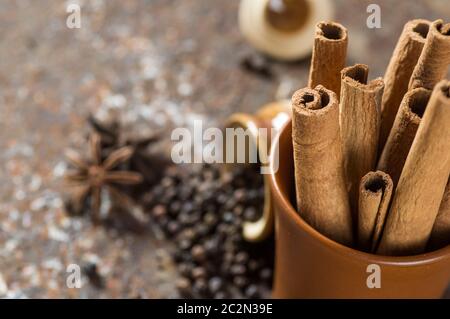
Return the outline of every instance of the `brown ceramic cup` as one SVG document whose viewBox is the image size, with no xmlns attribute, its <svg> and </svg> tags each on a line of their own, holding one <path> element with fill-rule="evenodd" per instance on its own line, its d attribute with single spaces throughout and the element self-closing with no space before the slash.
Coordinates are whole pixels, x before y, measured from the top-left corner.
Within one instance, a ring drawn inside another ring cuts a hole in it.
<svg viewBox="0 0 450 319">
<path fill-rule="evenodd" d="M 339 244 L 322 235 L 306 223 L 297 213 L 292 203 L 295 198 L 293 156 L 291 130 L 290 120 L 272 146 L 271 162 L 277 147 L 280 158 L 278 170 L 271 173 L 271 188 L 275 212 L 276 253 L 273 297 L 278 298 L 441 298 L 450 280 L 450 245 L 439 250 L 419 255 L 399 257 L 383 256 L 365 253 Z M 369 288 L 367 284 L 369 276 L 373 273 L 373 264 L 378 265 L 379 269 L 380 288 Z"/>
<path fill-rule="evenodd" d="M 224 128 L 241 128 L 249 131 L 250 143 L 258 150 L 260 165 L 268 166 L 269 160 L 268 150 L 270 147 L 273 135 L 277 134 L 290 117 L 290 100 L 280 100 L 263 106 L 255 114 L 241 113 L 235 113 L 230 116 L 225 123 Z M 248 221 L 244 222 L 242 231 L 244 239 L 250 242 L 258 242 L 262 241 L 272 234 L 274 221 L 273 220 L 273 207 L 271 202 L 270 187 L 270 174 L 264 174 L 264 198 L 263 211 L 260 218 L 253 222 Z M 249 163 L 238 163 L 235 159 L 232 164 L 223 165 L 226 170 L 238 165 L 252 165 Z M 268 136 L 262 136 L 259 133 L 260 128 L 268 129 Z M 226 145 L 224 145 L 224 155 L 226 151 Z M 237 154 L 237 149 L 235 149 L 235 154 Z"/>
</svg>

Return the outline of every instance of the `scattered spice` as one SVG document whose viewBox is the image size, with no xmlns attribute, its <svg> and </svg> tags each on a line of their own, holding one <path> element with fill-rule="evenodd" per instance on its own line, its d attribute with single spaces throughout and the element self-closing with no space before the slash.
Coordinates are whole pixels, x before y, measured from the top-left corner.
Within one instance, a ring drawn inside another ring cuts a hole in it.
<svg viewBox="0 0 450 319">
<path fill-rule="evenodd" d="M 241 66 L 244 70 L 248 72 L 256 75 L 264 79 L 271 80 L 275 77 L 272 70 L 267 62 L 267 60 L 263 57 L 259 55 L 250 55 L 245 57 L 244 57 L 241 62 Z"/>
<path fill-rule="evenodd" d="M 105 286 L 104 278 L 102 277 L 98 271 L 98 268 L 96 263 L 91 262 L 87 262 L 82 268 L 83 272 L 87 277 L 92 285 L 98 289 L 103 289 Z"/>
</svg>

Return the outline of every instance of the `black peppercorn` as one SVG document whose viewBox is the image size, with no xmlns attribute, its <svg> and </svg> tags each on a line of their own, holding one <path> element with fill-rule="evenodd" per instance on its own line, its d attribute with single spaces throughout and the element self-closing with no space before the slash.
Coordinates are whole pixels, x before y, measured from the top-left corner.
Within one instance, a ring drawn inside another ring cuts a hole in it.
<svg viewBox="0 0 450 319">
<path fill-rule="evenodd" d="M 215 165 L 194 165 L 187 170 L 178 166 L 170 168 L 159 185 L 143 196 L 142 202 L 148 206 L 156 223 L 162 227 L 168 238 L 174 240 L 176 245 L 173 255 L 178 271 L 182 277 L 176 284 L 181 295 L 186 298 L 201 297 L 226 298 L 244 296 L 250 298 L 269 297 L 272 280 L 273 256 L 273 237 L 260 244 L 252 244 L 245 242 L 242 236 L 242 223 L 247 220 L 256 220 L 261 212 L 264 195 L 262 177 L 259 172 L 247 168 L 224 172 Z"/>
</svg>

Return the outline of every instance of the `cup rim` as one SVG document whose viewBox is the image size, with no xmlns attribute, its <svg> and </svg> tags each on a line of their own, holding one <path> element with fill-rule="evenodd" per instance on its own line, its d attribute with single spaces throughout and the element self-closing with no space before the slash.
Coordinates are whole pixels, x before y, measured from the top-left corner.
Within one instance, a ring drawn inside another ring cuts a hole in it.
<svg viewBox="0 0 450 319">
<path fill-rule="evenodd" d="M 444 259 L 450 259 L 450 244 L 444 247 L 433 251 L 410 256 L 392 256 L 378 255 L 361 251 L 341 244 L 330 239 L 316 230 L 305 221 L 300 216 L 296 211 L 288 197 L 283 193 L 278 184 L 276 176 L 281 167 L 287 161 L 279 161 L 278 171 L 274 169 L 274 157 L 276 153 L 281 154 L 279 149 L 280 145 L 279 141 L 289 125 L 290 127 L 293 120 L 289 119 L 275 137 L 271 148 L 270 157 L 270 186 L 272 191 L 273 203 L 278 203 L 281 207 L 284 214 L 295 223 L 296 227 L 300 228 L 322 245 L 334 251 L 342 253 L 354 258 L 366 260 L 385 265 L 406 266 L 430 264 L 438 262 Z M 275 214 L 279 213 L 275 210 Z"/>
</svg>

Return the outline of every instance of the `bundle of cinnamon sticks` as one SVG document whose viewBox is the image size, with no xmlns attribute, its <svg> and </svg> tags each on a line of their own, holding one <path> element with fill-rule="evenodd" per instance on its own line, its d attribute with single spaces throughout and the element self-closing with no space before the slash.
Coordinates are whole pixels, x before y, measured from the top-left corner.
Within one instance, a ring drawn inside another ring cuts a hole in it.
<svg viewBox="0 0 450 319">
<path fill-rule="evenodd" d="M 348 40 L 348 33 L 345 27 L 335 22 L 321 22 L 317 24 L 308 87 L 297 91 L 292 98 L 293 117 L 292 124 L 297 210 L 301 217 L 317 230 L 335 241 L 364 251 L 385 255 L 413 255 L 450 244 L 450 80 L 444 80 L 450 63 L 450 23 L 419 19 L 406 22 L 384 77 L 368 81 L 369 67 L 361 63 L 345 68 Z"/>
</svg>

